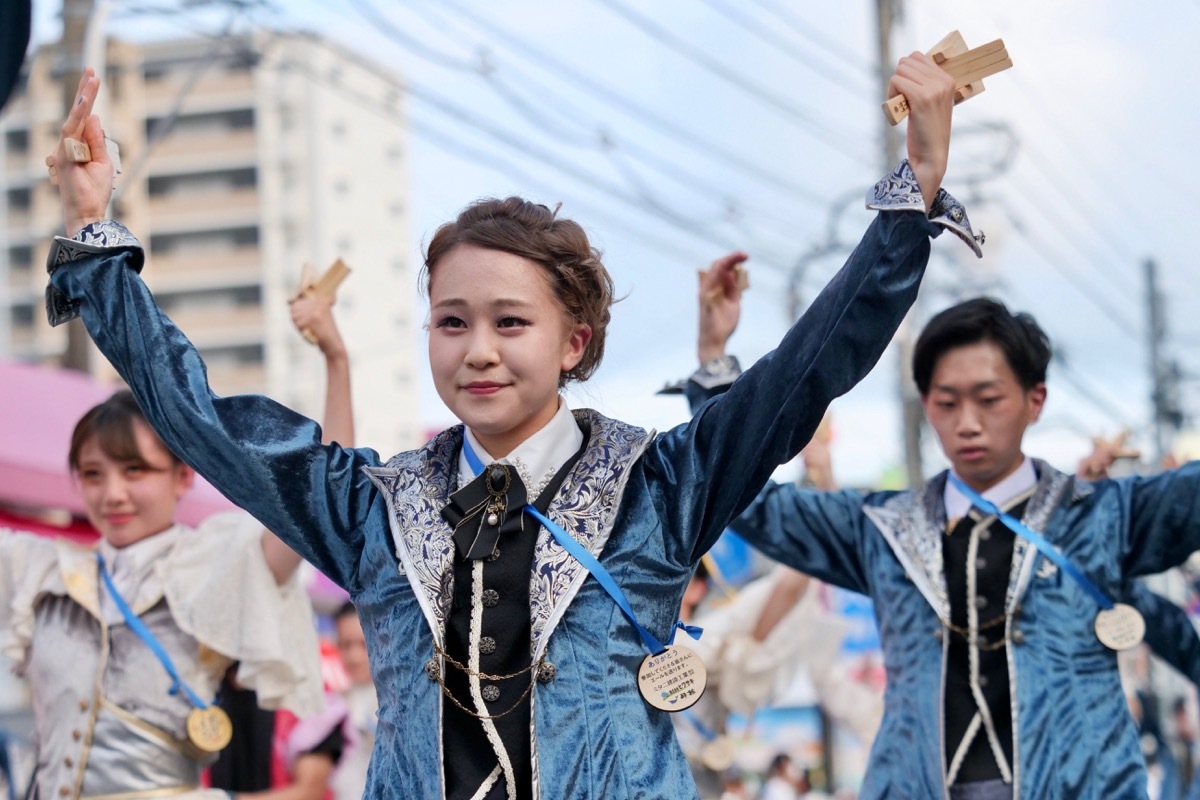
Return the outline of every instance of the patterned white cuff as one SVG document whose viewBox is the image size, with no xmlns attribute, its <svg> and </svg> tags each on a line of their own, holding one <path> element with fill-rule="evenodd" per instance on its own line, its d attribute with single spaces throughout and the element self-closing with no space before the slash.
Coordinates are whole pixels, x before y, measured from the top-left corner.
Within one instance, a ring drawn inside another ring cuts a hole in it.
<svg viewBox="0 0 1200 800">
<path fill-rule="evenodd" d="M 688 379 L 706 390 L 731 384 L 741 373 L 740 365 L 736 357 L 732 355 L 727 355 L 702 364 Z"/>
<path fill-rule="evenodd" d="M 47 259 L 47 272 L 51 275 L 65 264 L 93 255 L 108 253 L 117 250 L 129 250 L 133 252 L 132 268 L 139 274 L 144 264 L 144 250 L 139 240 L 122 224 L 113 220 L 102 220 L 85 226 L 71 238 L 56 236 L 52 242 Z M 80 304 L 78 300 L 69 298 L 51 283 L 46 290 L 46 307 L 49 324 L 56 326 L 80 316 Z"/>
<path fill-rule="evenodd" d="M 893 172 L 878 182 L 868 194 L 866 204 L 869 209 L 880 211 L 914 210 L 925 213 L 924 199 L 910 165 L 906 158 Z M 976 234 L 972 228 L 964 206 L 944 189 L 939 189 L 927 214 L 930 222 L 953 232 L 967 244 L 978 257 L 982 257 L 981 245 L 986 241 L 983 233 Z"/>
</svg>

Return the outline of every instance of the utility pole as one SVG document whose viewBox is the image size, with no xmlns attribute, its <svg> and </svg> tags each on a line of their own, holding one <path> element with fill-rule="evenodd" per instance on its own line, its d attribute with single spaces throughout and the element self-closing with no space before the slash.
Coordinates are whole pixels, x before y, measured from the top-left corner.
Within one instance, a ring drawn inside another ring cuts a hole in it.
<svg viewBox="0 0 1200 800">
<path fill-rule="evenodd" d="M 922 423 L 924 417 L 919 395 L 913 381 L 911 367 L 914 342 L 912 315 L 910 311 L 897 330 L 899 391 L 901 406 L 902 438 L 906 475 L 909 486 L 918 486 L 924 480 L 921 446 Z M 902 0 L 876 0 L 877 11 L 880 97 L 885 98 L 895 62 L 892 52 L 891 39 L 893 25 L 902 12 Z M 889 126 L 880 114 L 883 146 L 883 171 L 890 171 L 899 163 L 901 156 L 900 126 Z"/>
<path fill-rule="evenodd" d="M 84 68 L 85 50 L 88 37 L 88 28 L 93 12 L 93 0 L 63 0 L 62 14 L 63 29 L 59 47 L 60 68 L 58 72 L 62 83 L 62 106 L 64 120 L 75 102 L 76 89 Z M 90 340 L 80 318 L 67 324 L 67 345 L 62 360 L 63 367 L 84 372 L 89 372 Z M 67 231 L 67 236 L 73 235 L 75 231 Z"/>
<path fill-rule="evenodd" d="M 1183 425 L 1179 386 L 1181 378 L 1181 372 L 1178 364 L 1167 359 L 1165 351 L 1167 336 L 1167 325 L 1164 299 L 1158 286 L 1156 261 L 1148 258 L 1143 264 L 1147 294 L 1149 360 L 1151 375 L 1155 463 L 1160 463 L 1170 448 L 1170 441 Z"/>
</svg>

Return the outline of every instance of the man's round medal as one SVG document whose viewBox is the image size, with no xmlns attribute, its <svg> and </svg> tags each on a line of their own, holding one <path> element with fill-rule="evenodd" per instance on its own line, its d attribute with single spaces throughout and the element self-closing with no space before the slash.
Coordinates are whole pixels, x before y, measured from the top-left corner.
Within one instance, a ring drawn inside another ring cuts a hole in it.
<svg viewBox="0 0 1200 800">
<path fill-rule="evenodd" d="M 1145 635 L 1146 625 L 1144 619 L 1138 610 L 1128 604 L 1117 603 L 1111 608 L 1101 610 L 1096 616 L 1094 627 L 1097 638 L 1107 647 L 1117 651 L 1130 649 L 1141 643 Z"/>
<path fill-rule="evenodd" d="M 646 702 L 658 709 L 670 712 L 679 712 L 691 707 L 700 699 L 707 685 L 707 671 L 700 657 L 688 647 L 673 644 L 666 647 L 661 653 L 649 655 L 644 659 L 638 673 L 638 688 Z"/>
<path fill-rule="evenodd" d="M 203 709 L 195 708 L 187 715 L 186 728 L 189 743 L 202 753 L 218 753 L 228 745 L 232 737 L 232 724 L 230 718 L 223 709 L 214 705 Z"/>
</svg>

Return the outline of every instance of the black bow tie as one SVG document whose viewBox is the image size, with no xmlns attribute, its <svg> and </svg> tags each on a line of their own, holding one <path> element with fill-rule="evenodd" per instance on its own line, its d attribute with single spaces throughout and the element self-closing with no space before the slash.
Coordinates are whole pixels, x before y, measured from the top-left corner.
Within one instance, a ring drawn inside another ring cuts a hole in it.
<svg viewBox="0 0 1200 800">
<path fill-rule="evenodd" d="M 523 510 L 528 501 L 526 488 L 514 469 L 506 465 L 495 463 L 485 468 L 483 472 L 468 484 L 451 495 L 449 504 L 441 510 L 441 516 L 454 528 L 453 537 L 460 558 L 474 560 L 491 556 L 496 550 L 500 535 L 520 532 L 525 524 Z"/>
</svg>

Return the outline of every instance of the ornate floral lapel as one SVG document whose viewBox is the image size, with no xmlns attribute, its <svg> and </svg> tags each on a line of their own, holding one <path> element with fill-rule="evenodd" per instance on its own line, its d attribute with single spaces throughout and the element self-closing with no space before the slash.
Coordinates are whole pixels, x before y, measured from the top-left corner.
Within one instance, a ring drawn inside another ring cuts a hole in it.
<svg viewBox="0 0 1200 800">
<path fill-rule="evenodd" d="M 605 417 L 590 409 L 573 411 L 588 440 L 587 448 L 550 506 L 548 516 L 585 547 L 598 558 L 610 536 L 632 467 L 653 439 L 653 433 Z M 533 656 L 535 660 L 544 652 L 551 634 L 574 596 L 588 575 L 587 571 L 558 544 L 544 527 L 539 530 L 530 589 Z"/>
<path fill-rule="evenodd" d="M 386 498 L 390 514 L 390 526 L 401 573 L 408 577 L 435 639 L 441 645 L 452 592 L 454 547 L 451 528 L 440 515 L 457 477 L 457 461 L 462 439 L 462 425 L 447 430 L 420 449 L 396 455 L 384 467 L 370 467 L 363 470 Z M 597 557 L 609 538 L 631 468 L 652 439 L 654 434 L 607 418 L 591 410 L 575 410 L 575 416 L 588 439 L 588 446 L 549 508 L 548 515 Z M 538 533 L 530 589 L 532 634 L 535 659 L 545 647 L 549 636 L 588 574 L 542 527 Z"/>
<path fill-rule="evenodd" d="M 439 514 L 447 502 L 451 486 L 457 475 L 457 456 L 462 442 L 462 426 L 458 425 L 441 433 L 422 448 L 396 455 L 382 467 L 365 467 L 364 471 L 386 500 L 390 514 L 389 522 L 401 574 L 407 576 L 436 642 L 444 645 L 444 627 L 453 591 L 452 564 L 454 545 L 451 528 Z"/>
<path fill-rule="evenodd" d="M 864 506 L 864 511 L 886 539 L 901 564 L 918 589 L 941 619 L 949 619 L 950 610 L 943 561 L 941 536 L 946 524 L 943 500 L 945 473 L 926 481 L 918 490 L 896 494 L 880 506 Z"/>
</svg>

